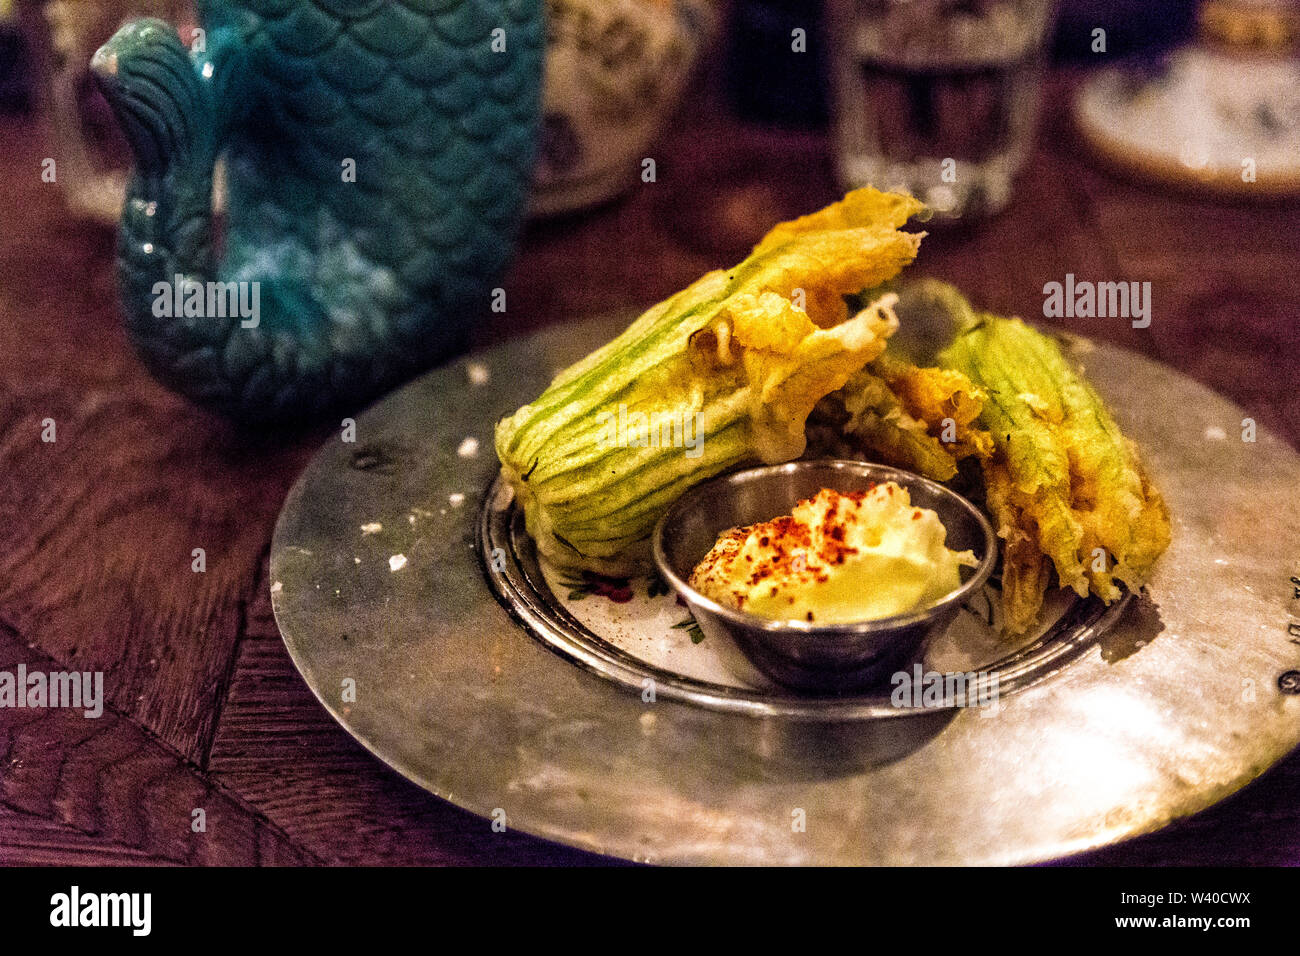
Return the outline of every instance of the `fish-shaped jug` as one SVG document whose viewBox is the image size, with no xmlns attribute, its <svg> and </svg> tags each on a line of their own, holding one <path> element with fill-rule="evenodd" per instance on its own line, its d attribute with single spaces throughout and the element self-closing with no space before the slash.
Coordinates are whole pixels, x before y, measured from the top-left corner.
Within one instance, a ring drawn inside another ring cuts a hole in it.
<svg viewBox="0 0 1300 956">
<path fill-rule="evenodd" d="M 465 346 L 472 321 L 488 311 L 524 209 L 537 139 L 544 40 L 540 0 L 199 0 L 200 27 L 185 43 L 171 26 L 152 18 L 126 24 L 93 57 L 93 71 L 128 139 L 136 162 L 121 219 L 117 270 L 127 329 L 146 365 L 162 382 L 192 399 L 244 423 L 280 423 L 352 408 Z M 224 156 L 228 217 L 220 237 L 214 234 L 211 204 L 214 166 Z"/>
</svg>

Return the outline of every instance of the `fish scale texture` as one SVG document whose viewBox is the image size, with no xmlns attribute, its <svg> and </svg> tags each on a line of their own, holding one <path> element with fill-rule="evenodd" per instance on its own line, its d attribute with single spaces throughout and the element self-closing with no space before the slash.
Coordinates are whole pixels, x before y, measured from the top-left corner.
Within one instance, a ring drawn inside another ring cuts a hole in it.
<svg viewBox="0 0 1300 956">
<path fill-rule="evenodd" d="M 537 136 L 543 47 L 541 0 L 212 0 L 199 6 L 208 50 L 191 55 L 171 29 L 155 20 L 127 25 L 96 58 L 96 74 L 136 153 L 137 166 L 123 215 L 118 268 L 129 332 L 144 361 L 162 381 L 202 404 L 248 422 L 281 422 L 353 407 L 464 346 L 470 322 L 486 310 L 493 287 L 506 263 L 526 198 Z M 259 319 L 254 328 L 234 317 L 155 315 L 155 286 L 178 275 L 192 280 L 259 283 Z M 229 215 L 219 256 L 212 247 L 210 203 L 212 168 L 219 152 L 225 156 Z"/>
</svg>

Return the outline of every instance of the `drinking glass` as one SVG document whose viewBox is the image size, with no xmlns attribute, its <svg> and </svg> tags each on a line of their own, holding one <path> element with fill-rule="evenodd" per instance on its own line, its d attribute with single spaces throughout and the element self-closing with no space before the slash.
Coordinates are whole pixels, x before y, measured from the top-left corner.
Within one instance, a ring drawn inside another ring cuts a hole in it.
<svg viewBox="0 0 1300 956">
<path fill-rule="evenodd" d="M 933 222 L 968 220 L 996 213 L 1010 202 L 1013 181 L 1026 160 L 1034 135 L 1042 62 L 1055 11 L 1055 0 L 829 0 L 828 16 L 837 172 L 847 188 L 867 185 L 909 192 L 927 204 Z"/>
</svg>

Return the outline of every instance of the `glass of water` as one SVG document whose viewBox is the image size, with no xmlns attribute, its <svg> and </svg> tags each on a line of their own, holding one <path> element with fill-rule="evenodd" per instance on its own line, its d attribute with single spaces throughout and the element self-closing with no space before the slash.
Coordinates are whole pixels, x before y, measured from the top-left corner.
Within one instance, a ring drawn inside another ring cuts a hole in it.
<svg viewBox="0 0 1300 956">
<path fill-rule="evenodd" d="M 927 204 L 934 223 L 976 219 L 998 212 L 1010 202 L 1013 181 L 1027 159 L 1035 127 L 1042 62 L 1055 11 L 1055 0 L 830 0 L 828 7 L 837 170 L 846 188 L 866 186 L 909 192 Z"/>
</svg>

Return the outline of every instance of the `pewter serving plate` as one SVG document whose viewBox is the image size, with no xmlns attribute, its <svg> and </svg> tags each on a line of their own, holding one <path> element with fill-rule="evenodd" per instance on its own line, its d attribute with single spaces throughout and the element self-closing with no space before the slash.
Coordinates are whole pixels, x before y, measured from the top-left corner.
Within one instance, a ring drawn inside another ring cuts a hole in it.
<svg viewBox="0 0 1300 956">
<path fill-rule="evenodd" d="M 972 707 L 896 705 L 889 693 L 834 700 L 809 700 L 764 682 L 732 648 L 692 639 L 685 612 L 650 582 L 575 581 L 538 562 L 508 493 L 498 483 L 492 425 L 543 390 L 552 374 L 626 326 L 627 316 L 521 338 L 423 376 L 358 417 L 355 443 L 334 440 L 323 448 L 287 497 L 270 554 L 273 604 L 287 647 L 307 683 L 337 720 L 379 758 L 441 798 L 517 829 L 603 854 L 659 863 L 1004 864 L 1050 859 L 1130 837 L 1204 808 L 1241 788 L 1300 742 L 1300 648 L 1287 628 L 1300 614 L 1291 577 L 1300 575 L 1300 456 L 1264 431 L 1242 442 L 1243 410 L 1170 369 L 1114 347 L 1081 343 L 1077 356 L 1143 455 L 1173 514 L 1174 540 L 1145 591 L 1111 607 L 1057 595 L 1045 628 L 1014 647 L 995 645 L 975 605 L 926 653 L 926 670 L 975 670 L 997 676 L 997 700 Z"/>
</svg>

